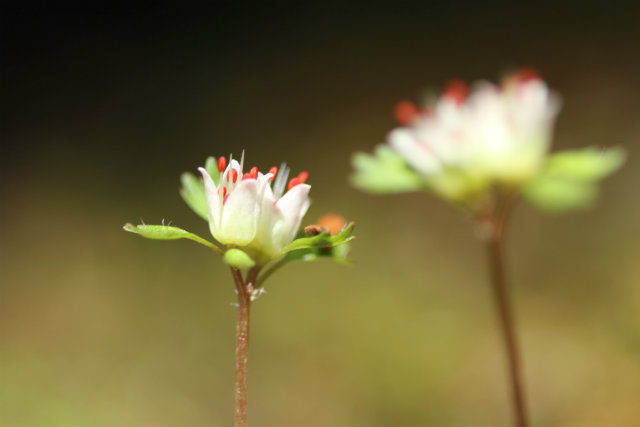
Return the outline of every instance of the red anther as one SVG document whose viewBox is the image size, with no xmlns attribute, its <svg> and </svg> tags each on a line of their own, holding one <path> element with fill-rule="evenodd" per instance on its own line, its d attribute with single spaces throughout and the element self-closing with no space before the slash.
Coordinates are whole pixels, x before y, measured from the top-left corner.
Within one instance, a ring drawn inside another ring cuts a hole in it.
<svg viewBox="0 0 640 427">
<path fill-rule="evenodd" d="M 258 168 L 254 166 L 250 170 L 250 176 L 255 179 L 256 177 L 257 179 L 258 172 Z"/>
<path fill-rule="evenodd" d="M 301 184 L 300 183 L 300 181 L 298 177 L 294 177 L 289 181 L 287 189 L 290 190 L 297 185 Z"/>
<path fill-rule="evenodd" d="M 528 67 L 518 70 L 513 76 L 514 80 L 519 84 L 528 82 L 528 81 L 540 79 L 541 77 L 538 71 L 533 68 Z"/>
<path fill-rule="evenodd" d="M 299 181 L 299 183 L 305 183 L 309 175 L 310 174 L 306 171 L 301 171 L 297 177 Z"/>
<path fill-rule="evenodd" d="M 463 81 L 458 79 L 453 79 L 448 82 L 443 92 L 443 97 L 448 97 L 454 100 L 457 104 L 461 104 L 467 98 L 469 91 L 467 84 Z"/>
<path fill-rule="evenodd" d="M 234 182 L 235 184 L 238 178 L 238 171 L 236 169 L 232 169 L 231 172 L 231 176 L 233 184 Z"/>
<path fill-rule="evenodd" d="M 223 205 L 225 204 L 229 196 L 229 194 L 225 195 L 227 196 L 224 196 L 223 201 Z"/>
<path fill-rule="evenodd" d="M 227 165 L 226 159 L 224 156 L 220 156 L 218 160 L 218 168 L 219 172 L 223 172 L 226 168 L 226 163 Z"/>
<path fill-rule="evenodd" d="M 273 167 L 269 170 L 269 174 L 270 173 L 275 176 L 276 174 L 277 176 L 278 168 L 274 166 L 275 167 Z"/>
<path fill-rule="evenodd" d="M 396 103 L 394 107 L 394 117 L 397 122 L 401 125 L 405 126 L 411 123 L 415 117 L 419 115 L 420 112 L 417 106 L 413 102 L 405 100 Z"/>
<path fill-rule="evenodd" d="M 230 176 L 231 170 L 230 170 L 225 174 L 225 178 L 227 182 L 228 181 L 230 180 Z"/>
<path fill-rule="evenodd" d="M 249 179 L 253 178 L 250 173 L 244 173 L 242 177 L 242 180 Z"/>
</svg>

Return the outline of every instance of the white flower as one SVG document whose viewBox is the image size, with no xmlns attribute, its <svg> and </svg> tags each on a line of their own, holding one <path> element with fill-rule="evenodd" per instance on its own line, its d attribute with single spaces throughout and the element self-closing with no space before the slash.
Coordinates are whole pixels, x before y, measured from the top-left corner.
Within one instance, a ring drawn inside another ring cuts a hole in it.
<svg viewBox="0 0 640 427">
<path fill-rule="evenodd" d="M 218 163 L 220 174 L 217 185 L 204 168 L 198 168 L 203 177 L 208 210 L 210 230 L 214 238 L 228 247 L 240 247 L 255 257 L 258 262 L 265 262 L 277 255 L 279 251 L 292 241 L 310 204 L 308 196 L 310 185 L 304 183 L 309 175 L 304 171 L 287 182 L 289 170 L 284 163 L 279 171 L 274 167 L 266 174 L 261 174 L 255 166 L 248 172 L 243 174 L 243 160 L 239 163 L 231 158 L 227 167 L 225 157 L 220 157 Z"/>
<path fill-rule="evenodd" d="M 436 180 L 453 170 L 465 177 L 467 187 L 475 189 L 497 182 L 516 184 L 521 183 L 536 175 L 540 170 L 550 145 L 552 129 L 559 107 L 559 100 L 538 76 L 529 70 L 524 70 L 507 79 L 500 87 L 487 82 L 479 83 L 469 95 L 465 83 L 458 81 L 451 82 L 431 109 L 413 112 L 407 103 L 403 103 L 397 115 L 407 126 L 395 129 L 388 135 L 388 141 L 392 148 L 404 158 L 409 165 L 417 171 Z"/>
</svg>

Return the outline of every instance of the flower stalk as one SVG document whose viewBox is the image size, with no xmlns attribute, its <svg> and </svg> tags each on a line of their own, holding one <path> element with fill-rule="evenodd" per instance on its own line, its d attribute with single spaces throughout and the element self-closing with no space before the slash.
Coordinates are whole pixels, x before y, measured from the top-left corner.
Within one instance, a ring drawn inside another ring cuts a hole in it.
<svg viewBox="0 0 640 427">
<path fill-rule="evenodd" d="M 507 359 L 511 398 L 515 420 L 515 425 L 519 427 L 525 427 L 529 425 L 526 405 L 525 390 L 521 366 L 521 360 L 514 317 L 510 299 L 508 285 L 505 272 L 504 241 L 504 231 L 508 221 L 511 202 L 507 201 L 501 209 L 496 209 L 483 220 L 488 232 L 485 236 L 485 240 L 488 256 L 490 279 L 495 303 L 499 319 L 502 337 Z"/>
<path fill-rule="evenodd" d="M 251 269 L 247 276 L 247 281 L 245 282 L 239 269 L 231 266 L 231 272 L 235 282 L 238 299 L 238 313 L 236 331 L 236 341 L 235 352 L 236 356 L 235 365 L 235 387 L 234 400 L 235 404 L 234 415 L 234 427 L 246 427 L 248 424 L 248 368 L 249 346 L 251 298 L 253 294 L 253 283 L 257 274 L 257 269 Z"/>
</svg>

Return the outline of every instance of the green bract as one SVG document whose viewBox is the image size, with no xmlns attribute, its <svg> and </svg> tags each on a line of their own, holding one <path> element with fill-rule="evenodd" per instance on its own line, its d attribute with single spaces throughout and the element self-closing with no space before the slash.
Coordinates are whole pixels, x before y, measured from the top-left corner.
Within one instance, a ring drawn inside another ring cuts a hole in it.
<svg viewBox="0 0 640 427">
<path fill-rule="evenodd" d="M 426 185 L 424 178 L 409 167 L 402 157 L 385 145 L 379 145 L 375 147 L 373 155 L 360 152 L 355 154 L 352 159 L 355 171 L 351 178 L 353 185 L 363 190 L 373 193 L 397 193 L 424 189 Z"/>
<path fill-rule="evenodd" d="M 524 197 L 530 202 L 543 210 L 559 212 L 577 208 L 586 208 L 592 205 L 598 194 L 598 185 L 599 181 L 616 171 L 623 165 L 626 156 L 624 150 L 620 148 L 615 148 L 604 150 L 593 148 L 586 149 L 561 151 L 550 156 L 546 165 L 542 172 L 525 186 L 523 190 Z"/>
</svg>

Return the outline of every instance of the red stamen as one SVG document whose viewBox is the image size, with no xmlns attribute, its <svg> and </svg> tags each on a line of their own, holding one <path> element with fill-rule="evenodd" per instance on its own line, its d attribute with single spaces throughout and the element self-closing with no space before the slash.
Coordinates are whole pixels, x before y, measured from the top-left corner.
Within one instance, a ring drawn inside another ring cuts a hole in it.
<svg viewBox="0 0 640 427">
<path fill-rule="evenodd" d="M 231 170 L 230 170 L 225 174 L 225 178 L 227 182 L 228 181 L 230 180 L 230 176 Z"/>
<path fill-rule="evenodd" d="M 394 115 L 395 119 L 400 125 L 405 126 L 409 124 L 418 116 L 420 112 L 417 106 L 413 102 L 404 100 L 397 103 L 394 107 Z"/>
<path fill-rule="evenodd" d="M 253 178 L 250 173 L 244 173 L 242 177 L 242 180 L 249 179 Z"/>
<path fill-rule="evenodd" d="M 271 176 L 270 181 L 273 181 L 278 172 L 278 168 L 274 166 L 269 171 L 270 174 L 272 174 L 272 178 Z"/>
<path fill-rule="evenodd" d="M 223 201 L 223 205 L 225 204 L 229 196 L 229 194 L 225 195 L 227 196 L 224 196 Z"/>
<path fill-rule="evenodd" d="M 442 97 L 448 97 L 454 100 L 457 104 L 461 104 L 467 97 L 469 93 L 469 89 L 467 85 L 463 80 L 455 79 L 448 82 L 443 92 Z"/>
<path fill-rule="evenodd" d="M 228 188 L 224 187 L 221 189 L 223 190 L 222 193 L 223 198 L 226 197 L 227 193 L 227 189 Z"/>
<path fill-rule="evenodd" d="M 220 156 L 218 160 L 218 168 L 219 172 L 223 172 L 226 168 L 226 163 L 227 165 L 226 159 L 224 156 Z"/>
<path fill-rule="evenodd" d="M 532 68 L 528 67 L 521 69 L 513 75 L 514 80 L 519 84 L 525 83 L 534 80 L 541 79 L 539 72 Z"/>
<path fill-rule="evenodd" d="M 298 177 L 299 183 L 305 183 L 309 175 L 310 174 L 306 171 L 303 171 L 299 173 Z"/>
<path fill-rule="evenodd" d="M 300 183 L 300 181 L 298 177 L 294 177 L 289 181 L 287 189 L 290 190 L 297 185 L 301 184 Z"/>
<path fill-rule="evenodd" d="M 258 168 L 254 166 L 254 167 L 251 168 L 250 172 L 250 176 L 255 179 L 256 177 L 257 179 L 258 172 Z"/>
<path fill-rule="evenodd" d="M 238 171 L 236 169 L 232 169 L 231 171 L 232 181 L 233 183 L 237 183 L 236 182 L 238 178 Z"/>
</svg>

